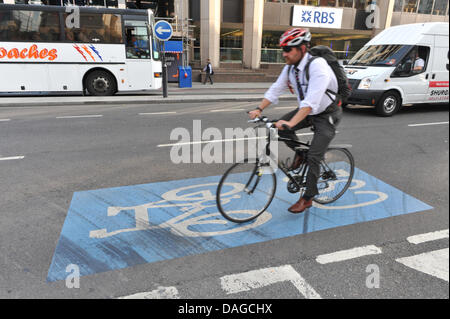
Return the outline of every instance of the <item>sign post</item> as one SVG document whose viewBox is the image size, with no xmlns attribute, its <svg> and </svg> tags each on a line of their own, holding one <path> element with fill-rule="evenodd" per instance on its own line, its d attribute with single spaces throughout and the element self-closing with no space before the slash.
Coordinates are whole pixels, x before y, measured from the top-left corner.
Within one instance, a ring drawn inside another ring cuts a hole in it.
<svg viewBox="0 0 450 319">
<path fill-rule="evenodd" d="M 162 63 L 163 85 L 163 96 L 165 99 L 168 95 L 167 90 L 167 84 L 168 80 L 167 75 L 167 67 L 165 59 L 165 41 L 167 41 L 172 37 L 173 31 L 172 27 L 167 21 L 161 20 L 155 24 L 154 29 L 155 34 L 156 38 L 162 41 Z"/>
</svg>

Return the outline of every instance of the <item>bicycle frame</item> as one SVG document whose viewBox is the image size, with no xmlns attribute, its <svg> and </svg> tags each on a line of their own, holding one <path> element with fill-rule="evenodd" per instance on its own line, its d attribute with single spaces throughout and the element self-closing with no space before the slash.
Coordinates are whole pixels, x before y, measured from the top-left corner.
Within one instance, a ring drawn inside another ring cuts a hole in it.
<svg viewBox="0 0 450 319">
<path fill-rule="evenodd" d="M 290 171 L 281 166 L 277 163 L 276 165 L 289 179 L 292 182 L 300 189 L 304 186 L 300 184 L 299 184 L 293 176 Z M 307 150 L 309 150 L 310 146 L 308 143 L 306 143 L 296 140 L 288 138 L 278 136 L 277 139 L 279 141 L 286 142 L 290 142 L 296 144 L 297 146 L 301 146 L 306 147 Z M 270 134 L 268 134 L 266 139 L 267 141 L 266 148 L 266 152 L 265 152 L 267 156 L 270 156 L 270 142 L 271 144 Z M 307 169 L 308 165 L 304 165 L 302 169 L 301 177 L 300 181 L 301 179 L 303 182 Z M 248 185 L 253 178 L 253 175 L 250 179 Z M 257 183 L 256 181 L 254 188 L 256 187 Z M 255 171 L 253 174 L 255 174 L 257 172 Z"/>
<path fill-rule="evenodd" d="M 300 177 L 300 185 L 288 169 L 284 167 L 279 165 L 278 160 L 275 161 L 276 165 L 288 178 L 290 182 L 294 183 L 296 187 L 300 190 L 304 187 L 303 182 L 305 179 L 305 175 L 307 171 L 308 166 L 307 162 L 303 165 L 301 175 L 297 174 L 295 175 Z M 270 151 L 271 135 L 270 130 L 274 129 L 274 124 L 277 120 L 269 121 L 267 118 L 263 117 L 264 118 L 248 121 L 254 123 L 263 122 L 265 127 L 270 131 L 266 138 L 267 142 L 265 151 L 266 155 L 270 157 L 271 152 Z M 308 152 L 310 148 L 310 144 L 289 138 L 277 136 L 277 140 L 279 141 L 292 143 L 300 147 L 306 148 L 306 152 Z M 328 166 L 322 159 L 320 165 L 322 165 L 327 169 L 324 169 L 328 172 L 332 172 L 331 179 L 336 179 L 336 175 Z M 254 170 L 254 171 L 246 187 L 248 187 L 253 179 L 254 176 L 258 170 Z M 255 189 L 257 184 L 259 180 L 259 175 L 258 177 L 252 191 Z"/>
</svg>

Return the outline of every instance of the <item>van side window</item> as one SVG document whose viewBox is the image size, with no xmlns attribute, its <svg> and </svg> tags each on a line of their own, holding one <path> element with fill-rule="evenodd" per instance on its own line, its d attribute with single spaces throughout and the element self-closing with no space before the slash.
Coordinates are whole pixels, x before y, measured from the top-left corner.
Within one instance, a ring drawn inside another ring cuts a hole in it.
<svg viewBox="0 0 450 319">
<path fill-rule="evenodd" d="M 427 68 L 430 52 L 430 48 L 425 46 L 414 46 L 406 55 L 398 66 L 395 72 L 395 75 L 404 77 L 413 76 L 425 72 Z"/>
<path fill-rule="evenodd" d="M 428 62 L 430 55 L 430 48 L 423 46 L 414 46 L 403 59 L 398 68 L 396 73 L 401 76 L 413 76 L 425 72 L 427 69 Z"/>
</svg>

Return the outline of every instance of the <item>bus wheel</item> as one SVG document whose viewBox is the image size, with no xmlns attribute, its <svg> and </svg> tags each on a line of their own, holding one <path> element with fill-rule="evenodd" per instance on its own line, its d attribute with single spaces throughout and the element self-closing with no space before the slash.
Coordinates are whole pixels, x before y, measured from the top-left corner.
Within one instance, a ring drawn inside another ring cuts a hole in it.
<svg viewBox="0 0 450 319">
<path fill-rule="evenodd" d="M 381 116 L 386 117 L 394 115 L 401 107 L 402 103 L 400 95 L 394 91 L 389 91 L 385 93 L 384 93 L 380 99 L 375 109 L 377 114 Z"/>
<path fill-rule="evenodd" d="M 94 71 L 89 74 L 86 79 L 86 87 L 88 91 L 91 95 L 98 96 L 106 96 L 113 95 L 116 91 L 116 84 L 113 75 L 105 71 L 97 70 L 99 71 Z"/>
</svg>

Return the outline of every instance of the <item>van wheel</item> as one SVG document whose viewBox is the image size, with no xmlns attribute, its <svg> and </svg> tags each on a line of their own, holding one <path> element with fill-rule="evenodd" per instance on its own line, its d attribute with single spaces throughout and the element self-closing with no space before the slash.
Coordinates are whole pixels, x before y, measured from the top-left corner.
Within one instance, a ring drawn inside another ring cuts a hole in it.
<svg viewBox="0 0 450 319">
<path fill-rule="evenodd" d="M 394 115 L 400 108 L 402 103 L 401 98 L 399 94 L 393 91 L 389 91 L 389 92 L 384 93 L 380 99 L 375 109 L 377 114 L 381 116 L 386 117 Z"/>
<path fill-rule="evenodd" d="M 114 95 L 116 91 L 117 87 L 114 77 L 109 73 L 105 71 L 97 70 L 99 71 L 94 71 L 89 74 L 86 79 L 86 88 L 91 95 L 98 96 L 105 96 Z"/>
</svg>

